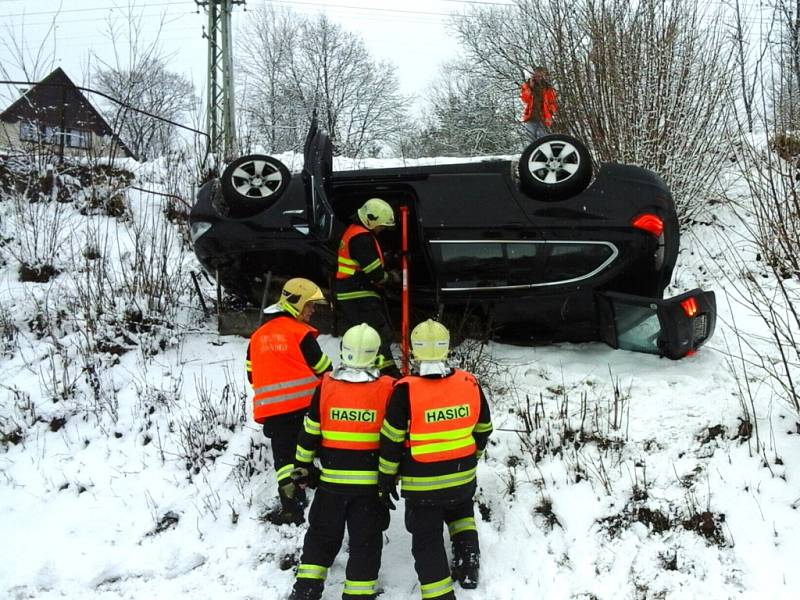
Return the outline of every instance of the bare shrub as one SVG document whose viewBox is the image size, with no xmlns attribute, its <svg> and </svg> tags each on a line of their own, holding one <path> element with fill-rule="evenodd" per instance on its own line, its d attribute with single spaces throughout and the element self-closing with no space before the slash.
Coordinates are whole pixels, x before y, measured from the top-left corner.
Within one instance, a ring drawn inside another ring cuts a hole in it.
<svg viewBox="0 0 800 600">
<path fill-rule="evenodd" d="M 18 338 L 19 328 L 9 308 L 4 304 L 0 304 L 0 357 L 14 356 L 13 355 L 18 346 Z"/>
<path fill-rule="evenodd" d="M 226 383 L 218 395 L 209 381 L 202 379 L 195 380 L 195 403 L 177 419 L 177 435 L 178 457 L 183 463 L 191 480 L 224 453 L 233 434 L 247 419 L 246 403 L 247 394 L 236 382 L 227 368 L 225 374 Z"/>
<path fill-rule="evenodd" d="M 505 6 L 478 6 L 453 20 L 453 28 L 476 71 L 508 94 L 517 94 L 525 73 L 540 64 L 547 66 L 560 96 L 556 128 L 576 135 L 590 146 L 597 160 L 637 164 L 660 174 L 674 193 L 681 222 L 687 223 L 705 207 L 725 158 L 719 151 L 720 136 L 725 132 L 732 109 L 733 52 L 725 43 L 722 14 L 690 0 L 645 0 L 634 4 L 623 0 L 580 1 L 566 4 L 557 0 L 515 0 Z"/>
<path fill-rule="evenodd" d="M 73 210 L 66 204 L 56 201 L 57 187 L 49 194 L 44 194 L 30 188 L 26 188 L 21 191 L 11 191 L 0 189 L 0 198 L 10 201 L 11 208 L 11 223 L 8 230 L 13 241 L 7 245 L 7 251 L 19 262 L 21 280 L 46 282 L 59 273 L 62 263 L 62 253 L 67 246 L 70 233 L 70 220 Z"/>
<path fill-rule="evenodd" d="M 607 399 L 599 398 L 590 401 L 587 391 L 582 392 L 577 402 L 571 402 L 569 394 L 563 385 L 550 390 L 546 400 L 543 393 L 536 401 L 526 396 L 524 404 L 519 405 L 516 412 L 523 427 L 517 431 L 523 451 L 528 454 L 534 465 L 550 457 L 560 458 L 572 482 L 579 482 L 588 479 L 597 484 L 608 494 L 613 493 L 613 480 L 610 469 L 618 469 L 623 461 L 622 451 L 628 439 L 627 429 L 630 419 L 630 393 L 622 391 L 612 375 L 612 393 Z"/>
<path fill-rule="evenodd" d="M 270 454 L 266 445 L 260 441 L 256 441 L 251 436 L 246 454 L 235 456 L 235 462 L 228 477 L 233 483 L 238 493 L 247 506 L 251 507 L 258 498 L 258 490 L 254 488 L 251 482 L 255 475 L 259 475 L 266 472 L 266 468 L 270 463 Z"/>
<path fill-rule="evenodd" d="M 0 447 L 6 450 L 9 446 L 23 443 L 29 429 L 41 420 L 38 415 L 30 394 L 15 387 L 11 387 L 0 384 L 0 390 L 5 396 L 4 401 L 0 403 L 5 409 L 5 414 L 0 415 Z"/>
</svg>

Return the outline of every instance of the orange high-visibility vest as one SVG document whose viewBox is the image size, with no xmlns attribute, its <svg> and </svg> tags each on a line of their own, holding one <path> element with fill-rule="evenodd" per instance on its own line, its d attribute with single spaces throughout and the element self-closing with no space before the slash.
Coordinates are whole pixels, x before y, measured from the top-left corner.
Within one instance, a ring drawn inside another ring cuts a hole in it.
<svg viewBox="0 0 800 600">
<path fill-rule="evenodd" d="M 387 404 L 395 380 L 387 375 L 370 382 L 357 383 L 337 380 L 326 373 L 322 381 L 320 393 L 320 426 L 322 437 L 322 447 L 352 450 L 377 450 L 379 446 L 380 432 Z"/>
<path fill-rule="evenodd" d="M 558 108 L 555 89 L 550 86 L 544 87 L 542 91 L 541 103 L 535 107 L 536 98 L 530 84 L 526 81 L 522 85 L 520 93 L 520 99 L 524 106 L 523 114 L 520 120 L 523 122 L 534 120 L 543 122 L 547 127 L 551 127 L 553 118 Z"/>
<path fill-rule="evenodd" d="M 414 376 L 402 378 L 397 383 L 406 383 L 408 387 L 410 411 L 410 420 L 408 434 L 408 444 L 413 459 L 417 461 L 427 463 L 451 460 L 475 454 L 477 449 L 473 435 L 473 431 L 479 419 L 480 405 L 480 394 L 477 382 L 473 375 L 457 369 L 449 377 L 439 378 L 429 378 Z"/>
<path fill-rule="evenodd" d="M 337 279 L 345 279 L 351 277 L 356 274 L 359 270 L 363 270 L 364 265 L 359 265 L 350 257 L 350 241 L 354 236 L 365 233 L 371 233 L 368 229 L 360 225 L 354 224 L 350 224 L 341 239 L 338 250 L 338 266 L 336 276 Z M 385 264 L 380 246 L 374 236 L 371 235 L 382 267 Z"/>
<path fill-rule="evenodd" d="M 250 353 L 254 394 L 253 403 L 253 417 L 256 422 L 262 423 L 266 418 L 295 411 L 308 407 L 315 389 L 319 385 L 320 379 L 306 362 L 299 344 L 308 333 L 312 333 L 316 339 L 318 331 L 309 325 L 288 316 L 281 316 L 268 321 L 252 334 L 250 344 Z"/>
</svg>

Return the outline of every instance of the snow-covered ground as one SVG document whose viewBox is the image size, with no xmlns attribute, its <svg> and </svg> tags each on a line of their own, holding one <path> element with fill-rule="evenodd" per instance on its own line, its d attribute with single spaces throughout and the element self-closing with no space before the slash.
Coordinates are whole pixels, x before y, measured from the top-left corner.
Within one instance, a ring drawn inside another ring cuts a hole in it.
<svg viewBox="0 0 800 600">
<path fill-rule="evenodd" d="M 47 210 L 61 210 L 56 262 L 61 274 L 47 283 L 19 282 L 17 254 L 27 218 L 8 200 L 0 202 L 0 551 L 0 598 L 171 598 L 285 599 L 293 582 L 292 564 L 302 545 L 303 527 L 276 527 L 260 520 L 276 489 L 267 442 L 249 416 L 249 392 L 242 364 L 247 340 L 217 335 L 213 318 L 204 319 L 187 274 L 199 267 L 176 226 L 161 219 L 163 198 L 130 191 L 126 215 L 115 218 L 54 203 Z M 736 275 L 724 260 L 724 242 L 737 225 L 723 204 L 714 219 L 685 236 L 671 294 L 700 286 L 716 290 L 720 316 L 715 337 L 697 354 L 677 362 L 611 349 L 600 343 L 527 348 L 491 343 L 492 377 L 487 381 L 496 429 L 480 468 L 476 512 L 482 548 L 481 583 L 476 591 L 456 591 L 461 599 L 800 598 L 800 518 L 800 419 L 772 394 L 757 392 L 756 418 L 761 446 L 743 434 L 734 355 L 736 335 L 758 330 L 759 322 L 736 303 Z M 420 597 L 400 503 L 386 534 L 381 574 L 382 600 L 401 600 Z M 345 557 L 342 552 L 330 572 L 324 599 L 340 598 Z M 322 335 L 322 347 L 336 358 L 338 339 Z M 160 280 L 169 282 L 162 291 L 151 289 Z"/>
</svg>

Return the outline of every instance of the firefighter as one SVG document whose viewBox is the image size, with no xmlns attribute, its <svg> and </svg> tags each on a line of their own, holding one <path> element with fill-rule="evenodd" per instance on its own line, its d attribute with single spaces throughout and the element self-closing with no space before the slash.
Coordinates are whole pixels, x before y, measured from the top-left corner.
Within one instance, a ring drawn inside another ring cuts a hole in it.
<svg viewBox="0 0 800 600">
<path fill-rule="evenodd" d="M 411 334 L 411 343 L 416 373 L 396 381 L 381 430 L 379 462 L 379 498 L 391 509 L 396 508 L 392 499 L 397 499 L 396 482 L 399 475 L 405 506 L 405 524 L 412 537 L 412 550 L 423 599 L 450 600 L 455 598 L 453 578 L 468 590 L 477 587 L 479 570 L 479 545 L 472 499 L 476 489 L 476 467 L 492 429 L 488 403 L 475 377 L 462 370 L 449 368 L 446 363 L 449 350 L 449 331 L 438 322 L 429 319 L 415 327 Z M 442 533 L 443 523 L 448 526 L 453 552 L 452 572 L 448 563 Z"/>
<path fill-rule="evenodd" d="M 388 282 L 399 283 L 399 273 L 385 271 L 384 257 L 376 236 L 382 231 L 395 226 L 395 219 L 392 207 L 381 198 L 373 198 L 366 201 L 359 209 L 352 222 L 344 232 L 338 248 L 338 265 L 334 285 L 337 314 L 345 330 L 363 321 L 378 331 L 382 341 L 380 353 L 382 360 L 380 367 L 383 372 L 397 378 L 401 375 L 391 355 L 392 331 L 383 298 L 382 289 Z"/>
<path fill-rule="evenodd" d="M 323 374 L 331 368 L 331 360 L 321 349 L 316 340 L 319 332 L 309 324 L 317 303 L 324 303 L 325 299 L 319 287 L 311 281 L 303 278 L 294 278 L 287 281 L 283 287 L 278 302 L 264 309 L 267 320 L 252 334 L 247 352 L 246 367 L 249 380 L 254 389 L 253 416 L 256 422 L 263 425 L 264 436 L 271 439 L 273 459 L 278 485 L 279 505 L 267 515 L 267 519 L 276 524 L 300 523 L 304 522 L 305 492 L 294 487 L 290 475 L 293 468 L 293 457 L 298 436 L 302 428 L 303 418 Z"/>
<path fill-rule="evenodd" d="M 353 600 L 370 600 L 375 598 L 382 550 L 382 533 L 389 525 L 389 510 L 379 501 L 377 493 L 379 436 L 387 401 L 395 379 L 381 374 L 376 364 L 381 341 L 377 331 L 364 322 L 346 331 L 341 341 L 341 366 L 323 377 L 321 385 L 315 392 L 296 448 L 294 479 L 299 486 L 305 485 L 314 458 L 318 453 L 321 463 L 320 482 L 309 513 L 309 527 L 290 600 L 317 600 L 321 597 L 327 572 L 341 547 L 345 526 L 349 535 L 349 555 L 342 598 Z"/>
</svg>

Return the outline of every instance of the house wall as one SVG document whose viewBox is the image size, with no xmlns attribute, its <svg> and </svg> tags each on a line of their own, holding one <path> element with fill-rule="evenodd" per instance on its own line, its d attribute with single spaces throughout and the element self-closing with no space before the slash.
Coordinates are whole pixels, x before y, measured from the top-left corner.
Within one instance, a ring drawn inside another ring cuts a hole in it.
<svg viewBox="0 0 800 600">
<path fill-rule="evenodd" d="M 11 123 L 0 121 L 0 148 L 13 152 L 50 152 L 57 155 L 61 151 L 60 144 L 51 144 L 43 142 L 39 144 L 31 141 L 21 141 L 20 136 L 20 122 Z M 116 157 L 129 157 L 128 151 L 109 136 L 98 136 L 93 132 L 89 132 L 91 139 L 91 148 L 87 149 L 64 146 L 63 152 L 65 156 L 79 157 L 84 156 L 97 157 L 108 156 L 114 148 Z"/>
</svg>

